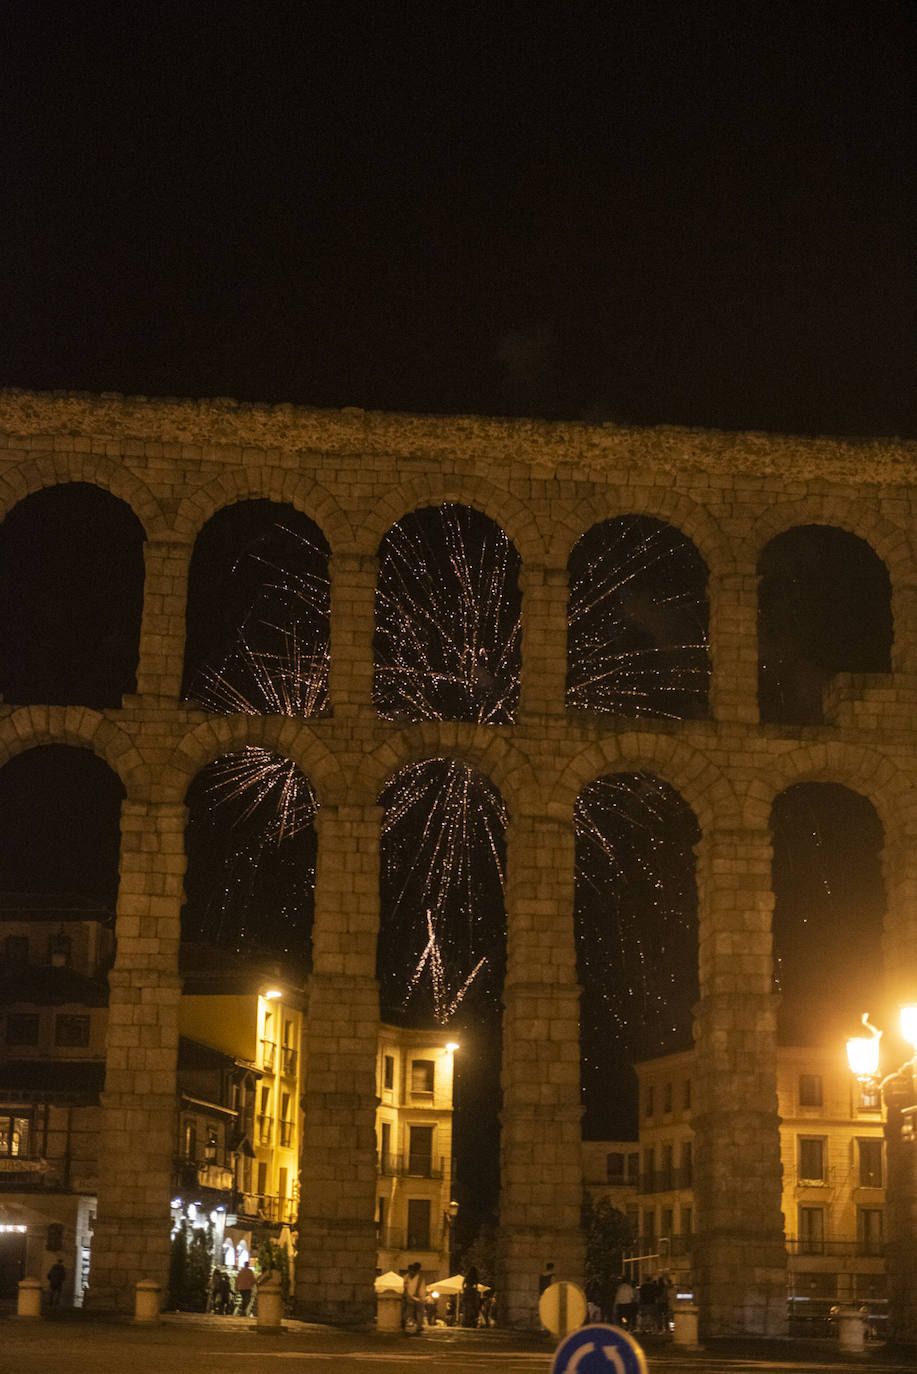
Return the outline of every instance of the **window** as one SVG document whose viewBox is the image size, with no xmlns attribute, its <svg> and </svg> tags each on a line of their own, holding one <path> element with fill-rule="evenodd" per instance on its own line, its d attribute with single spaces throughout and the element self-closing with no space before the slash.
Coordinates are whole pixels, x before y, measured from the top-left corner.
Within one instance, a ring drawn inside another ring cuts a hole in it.
<svg viewBox="0 0 917 1374">
<path fill-rule="evenodd" d="M 859 1187 L 883 1187 L 882 1147 L 883 1143 L 880 1138 L 857 1139 L 859 1170 Z"/>
<path fill-rule="evenodd" d="M 196 1125 L 194 1121 L 188 1120 L 184 1122 L 183 1133 L 183 1147 L 185 1159 L 192 1162 L 196 1161 Z"/>
<path fill-rule="evenodd" d="M 683 1109 L 687 1111 L 692 1107 L 692 1083 L 691 1079 L 685 1079 L 683 1086 Z"/>
<path fill-rule="evenodd" d="M 385 1231 L 386 1199 L 383 1197 L 378 1198 L 377 1215 L 377 1222 L 378 1234 L 380 1241 L 384 1238 Z"/>
<path fill-rule="evenodd" d="M 606 1155 L 606 1182 L 618 1184 L 623 1183 L 625 1178 L 625 1157 L 623 1153 L 611 1152 Z"/>
<path fill-rule="evenodd" d="M 800 1182 L 807 1181 L 814 1181 L 821 1182 L 825 1181 L 825 1151 L 826 1142 L 824 1138 L 818 1137 L 798 1137 L 798 1178 Z"/>
<path fill-rule="evenodd" d="M 672 1086 L 671 1082 L 667 1082 L 664 1086 L 663 1103 L 663 1111 L 667 1114 L 671 1113 L 673 1108 L 673 1099 Z"/>
<path fill-rule="evenodd" d="M 29 939 L 27 935 L 7 935 L 4 944 L 7 964 L 20 966 L 28 962 L 29 954 Z"/>
<path fill-rule="evenodd" d="M 693 1207 L 683 1205 L 681 1208 L 681 1234 L 684 1236 L 691 1236 L 693 1228 Z"/>
<path fill-rule="evenodd" d="M 664 1144 L 662 1147 L 662 1166 L 661 1170 L 662 1174 L 661 1185 L 663 1189 L 668 1190 L 672 1189 L 675 1185 L 673 1156 L 674 1152 L 672 1144 Z"/>
<path fill-rule="evenodd" d="M 15 1115 L 9 1110 L 0 1109 L 0 1158 L 28 1158 L 31 1117 Z"/>
<path fill-rule="evenodd" d="M 50 1252 L 55 1252 L 63 1249 L 63 1234 L 64 1228 L 62 1223 L 52 1223 L 48 1225 L 46 1232 L 46 1250 Z"/>
<path fill-rule="evenodd" d="M 799 1103 L 800 1107 L 821 1107 L 823 1103 L 822 1075 L 808 1074 L 800 1074 L 798 1083 Z"/>
<path fill-rule="evenodd" d="M 411 1067 L 411 1091 L 415 1094 L 433 1094 L 434 1088 L 434 1062 L 427 1060 L 413 1060 Z"/>
<path fill-rule="evenodd" d="M 381 1125 L 381 1168 L 383 1173 L 387 1173 L 390 1167 L 391 1155 L 391 1122 L 383 1122 Z"/>
<path fill-rule="evenodd" d="M 652 1146 L 643 1150 L 643 1179 L 642 1186 L 645 1191 L 652 1190 L 654 1183 L 655 1161 L 655 1152 Z"/>
<path fill-rule="evenodd" d="M 286 1199 L 288 1195 L 288 1169 L 284 1167 L 279 1168 L 278 1183 L 278 1189 L 279 1195 L 282 1199 Z"/>
<path fill-rule="evenodd" d="M 267 1172 L 268 1166 L 266 1161 L 259 1161 L 257 1168 L 257 1193 L 259 1204 L 263 1206 L 264 1201 L 267 1191 Z"/>
<path fill-rule="evenodd" d="M 643 1213 L 643 1241 L 648 1247 L 655 1244 L 655 1209 L 645 1209 Z"/>
<path fill-rule="evenodd" d="M 681 1171 L 682 1175 L 681 1182 L 681 1187 L 689 1187 L 693 1186 L 693 1141 L 687 1140 L 682 1142 L 681 1151 Z"/>
<path fill-rule="evenodd" d="M 798 1235 L 800 1252 L 807 1254 L 822 1254 L 824 1249 L 824 1207 L 799 1206 L 798 1211 Z"/>
<path fill-rule="evenodd" d="M 8 1013 L 6 1020 L 6 1041 L 8 1045 L 20 1046 L 37 1045 L 39 1041 L 39 1015 L 35 1013 Z"/>
<path fill-rule="evenodd" d="M 630 1152 L 627 1157 L 627 1173 L 628 1181 L 635 1184 L 639 1182 L 639 1152 Z"/>
<path fill-rule="evenodd" d="M 881 1095 L 877 1087 L 872 1087 L 865 1085 L 860 1088 L 858 1110 L 862 1112 L 870 1112 L 879 1113 L 881 1110 Z"/>
<path fill-rule="evenodd" d="M 394 1090 L 394 1056 L 386 1054 L 383 1060 L 383 1085 L 386 1090 Z"/>
<path fill-rule="evenodd" d="M 88 1047 L 90 1034 L 90 1019 L 88 1015 L 58 1014 L 55 1020 L 55 1045 L 66 1047 Z"/>
<path fill-rule="evenodd" d="M 211 1128 L 208 1132 L 204 1155 L 205 1159 L 208 1163 L 215 1163 L 218 1156 L 218 1138 L 216 1130 Z"/>
<path fill-rule="evenodd" d="M 644 1116 L 649 1119 L 654 1115 L 655 1107 L 655 1094 L 653 1085 L 647 1085 L 645 1092 L 644 1107 Z"/>
<path fill-rule="evenodd" d="M 430 1225 L 431 1203 L 429 1199 L 422 1199 L 410 1198 L 407 1203 L 407 1230 L 406 1243 L 408 1249 L 424 1250 L 430 1247 Z"/>
<path fill-rule="evenodd" d="M 409 1131 L 409 1153 L 408 1170 L 412 1174 L 428 1177 L 432 1176 L 433 1142 L 433 1125 L 426 1126 L 410 1126 Z"/>
<path fill-rule="evenodd" d="M 636 1237 L 638 1232 L 639 1222 L 639 1210 L 635 1207 L 628 1207 L 626 1210 L 626 1218 L 628 1227 L 631 1237 Z"/>
<path fill-rule="evenodd" d="M 71 967 L 71 942 L 69 937 L 61 932 L 48 938 L 48 963 L 54 967 Z"/>
<path fill-rule="evenodd" d="M 879 1208 L 857 1208 L 857 1250 L 860 1255 L 869 1256 L 880 1256 L 883 1252 L 884 1241 L 883 1210 Z"/>
</svg>

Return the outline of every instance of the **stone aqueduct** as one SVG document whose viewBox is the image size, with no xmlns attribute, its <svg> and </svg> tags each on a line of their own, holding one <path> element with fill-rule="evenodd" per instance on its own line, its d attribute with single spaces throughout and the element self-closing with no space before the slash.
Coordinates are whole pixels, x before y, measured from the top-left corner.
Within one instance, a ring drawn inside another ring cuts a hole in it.
<svg viewBox="0 0 917 1374">
<path fill-rule="evenodd" d="M 699 1296 L 708 1333 L 780 1331 L 785 1311 L 785 1247 L 781 1212 L 775 1081 L 775 1001 L 771 978 L 770 808 L 783 788 L 806 779 L 840 782 L 871 800 L 885 828 L 886 960 L 892 992 L 907 990 L 917 969 L 917 547 L 915 540 L 916 445 L 466 418 L 435 418 L 110 396 L 8 392 L 0 396 L 0 515 L 36 489 L 69 482 L 94 483 L 126 501 L 145 528 L 145 586 L 137 690 L 115 710 L 0 704 L 0 759 L 54 741 L 93 750 L 124 782 L 116 964 L 113 968 L 99 1206 L 90 1282 L 94 1303 L 127 1306 L 138 1277 L 165 1276 L 177 1030 L 179 916 L 184 866 L 184 796 L 196 771 L 225 751 L 258 742 L 294 760 L 310 778 L 320 803 L 297 1296 L 301 1313 L 338 1320 L 365 1316 L 375 1262 L 374 1054 L 379 1011 L 375 967 L 378 920 L 379 789 L 406 762 L 448 754 L 476 766 L 498 785 L 509 808 L 501 1198 L 503 1293 L 511 1322 L 531 1323 L 543 1259 L 574 1279 L 582 1273 L 578 997 L 573 925 L 573 800 L 589 781 L 616 770 L 650 771 L 673 786 L 693 808 L 702 832 L 696 856 L 700 906 L 696 1182 Z M 373 603 L 378 543 L 406 512 L 447 500 L 471 505 L 501 524 L 522 555 L 523 633 L 520 713 L 512 726 L 380 721 L 372 700 Z M 180 700 L 187 576 L 195 536 L 214 511 L 252 497 L 290 503 L 317 523 L 331 546 L 331 714 L 312 719 L 211 716 Z M 695 543 L 709 570 L 711 685 L 709 719 L 651 723 L 565 710 L 567 563 L 572 545 L 599 520 L 634 512 L 672 523 Z M 836 525 L 863 538 L 886 564 L 893 591 L 892 673 L 834 679 L 821 727 L 760 725 L 757 712 L 756 567 L 761 548 L 779 532 L 804 524 Z M 900 1230 L 890 1236 L 895 1283 L 912 1285 Z"/>
</svg>

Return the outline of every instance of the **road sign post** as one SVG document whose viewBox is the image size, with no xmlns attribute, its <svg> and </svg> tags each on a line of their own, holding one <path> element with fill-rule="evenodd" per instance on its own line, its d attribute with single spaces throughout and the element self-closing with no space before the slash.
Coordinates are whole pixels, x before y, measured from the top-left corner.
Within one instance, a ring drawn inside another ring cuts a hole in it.
<svg viewBox="0 0 917 1374">
<path fill-rule="evenodd" d="M 565 1281 L 559 1281 L 549 1285 L 541 1295 L 539 1302 L 539 1316 L 543 1326 L 554 1335 L 562 1337 L 581 1326 L 586 1316 L 586 1300 L 583 1291 L 575 1284 Z"/>
</svg>

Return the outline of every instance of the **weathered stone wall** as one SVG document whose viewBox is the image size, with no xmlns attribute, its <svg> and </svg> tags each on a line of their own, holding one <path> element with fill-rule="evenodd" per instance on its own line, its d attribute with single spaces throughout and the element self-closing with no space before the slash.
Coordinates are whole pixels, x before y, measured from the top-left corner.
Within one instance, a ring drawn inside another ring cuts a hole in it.
<svg viewBox="0 0 917 1374">
<path fill-rule="evenodd" d="M 0 515 L 38 488 L 69 481 L 93 482 L 127 501 L 145 527 L 146 581 L 137 694 L 111 712 L 10 703 L 0 707 L 0 760 L 41 743 L 62 742 L 93 749 L 117 772 L 127 790 L 104 1114 L 107 1122 L 91 1285 L 98 1301 L 128 1306 L 136 1278 L 166 1276 L 170 1113 L 164 1107 L 174 1089 L 184 797 L 195 772 L 223 752 L 257 742 L 293 759 L 312 781 L 320 806 L 314 977 L 309 1035 L 302 1261 L 296 1292 L 301 1311 L 341 1319 L 369 1315 L 374 1256 L 373 1059 L 378 1013 L 374 969 L 378 908 L 378 793 L 407 761 L 446 754 L 467 762 L 492 778 L 508 805 L 502 1227 L 503 1299 L 511 1322 L 533 1321 L 539 1270 L 550 1257 L 565 1278 L 581 1275 L 577 988 L 573 938 L 573 806 L 579 790 L 599 776 L 619 771 L 651 771 L 679 791 L 699 818 L 700 1000 L 698 1008 L 697 1199 L 699 1297 L 707 1332 L 778 1332 L 783 1325 L 785 1296 L 774 1055 L 776 1013 L 771 986 L 769 810 L 779 791 L 800 780 L 838 781 L 870 798 L 885 826 L 888 887 L 887 952 L 897 990 L 917 946 L 917 904 L 912 900 L 917 762 L 917 561 L 913 539 L 917 446 L 890 441 L 856 442 L 483 419 L 397 416 L 193 402 L 11 392 L 0 395 Z M 473 505 L 502 525 L 522 556 L 524 641 L 519 721 L 499 728 L 429 722 L 407 727 L 378 720 L 372 704 L 373 595 L 379 539 L 412 509 L 451 500 Z M 311 720 L 209 716 L 179 701 L 188 565 L 196 534 L 216 509 L 249 497 L 289 502 L 319 524 L 332 550 L 331 715 Z M 572 545 L 598 520 L 632 512 L 667 520 L 695 542 L 710 571 L 711 720 L 641 723 L 564 709 L 567 565 Z M 756 703 L 756 565 L 762 547 L 784 528 L 813 523 L 837 525 L 865 539 L 885 562 L 892 582 L 895 631 L 892 674 L 836 681 L 823 727 L 760 726 Z"/>
</svg>

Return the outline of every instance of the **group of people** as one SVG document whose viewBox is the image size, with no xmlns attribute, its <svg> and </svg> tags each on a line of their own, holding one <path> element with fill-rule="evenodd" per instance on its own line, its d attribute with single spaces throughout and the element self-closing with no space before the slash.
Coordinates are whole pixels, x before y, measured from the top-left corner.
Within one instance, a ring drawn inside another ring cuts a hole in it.
<svg viewBox="0 0 917 1374">
<path fill-rule="evenodd" d="M 212 1273 L 208 1309 L 212 1314 L 231 1315 L 236 1312 L 243 1317 L 250 1314 L 257 1286 L 257 1278 L 247 1259 L 235 1275 L 235 1288 L 229 1273 L 226 1269 L 215 1268 Z"/>
<path fill-rule="evenodd" d="M 615 1288 L 613 1320 L 618 1325 L 643 1334 L 660 1334 L 669 1331 L 671 1315 L 671 1282 L 665 1274 L 657 1277 L 648 1276 L 635 1287 L 625 1276 L 620 1278 Z"/>
<path fill-rule="evenodd" d="M 465 1276 L 461 1291 L 449 1298 L 445 1316 L 446 1324 L 473 1328 L 494 1324 L 495 1302 L 494 1290 L 480 1283 L 477 1268 L 472 1265 Z M 406 1271 L 404 1285 L 404 1326 L 406 1330 L 418 1332 L 425 1326 L 435 1325 L 438 1320 L 437 1298 L 428 1291 L 419 1262 L 413 1262 Z"/>
</svg>

